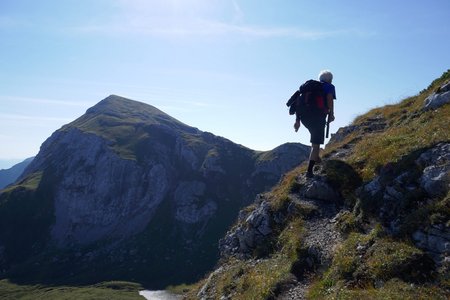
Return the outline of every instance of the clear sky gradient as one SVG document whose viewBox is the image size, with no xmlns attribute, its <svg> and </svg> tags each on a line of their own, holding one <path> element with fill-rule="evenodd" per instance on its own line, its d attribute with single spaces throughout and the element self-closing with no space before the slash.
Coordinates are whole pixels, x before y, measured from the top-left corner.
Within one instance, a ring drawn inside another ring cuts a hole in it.
<svg viewBox="0 0 450 300">
<path fill-rule="evenodd" d="M 37 154 L 43 141 L 63 125 L 82 115 L 87 109 L 109 95 L 114 94 L 151 104 L 187 124 L 224 137 L 255 150 L 268 150 L 286 142 L 309 143 L 309 135 L 304 127 L 296 134 L 293 129 L 294 118 L 289 116 L 285 102 L 301 83 L 310 78 L 316 78 L 321 69 L 330 69 L 334 74 L 337 97 L 335 113 L 336 121 L 332 123 L 331 132 L 350 123 L 356 116 L 374 107 L 392 103 L 416 94 L 450 67 L 450 0 L 413 1 L 367 0 L 332 1 L 274 0 L 83 0 L 0 0 L 0 168 L 8 167 L 14 162 Z"/>
</svg>

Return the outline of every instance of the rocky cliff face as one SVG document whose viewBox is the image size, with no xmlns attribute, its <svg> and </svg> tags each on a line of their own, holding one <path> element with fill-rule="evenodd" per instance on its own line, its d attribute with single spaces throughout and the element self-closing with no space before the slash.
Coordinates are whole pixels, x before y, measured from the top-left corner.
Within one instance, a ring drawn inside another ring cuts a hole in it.
<svg viewBox="0 0 450 300">
<path fill-rule="evenodd" d="M 3 266 L 8 268 L 40 252 L 55 248 L 58 254 L 46 257 L 49 269 L 53 269 L 52 262 L 68 261 L 68 264 L 90 265 L 100 260 L 109 267 L 115 264 L 117 274 L 132 273 L 151 282 L 174 272 L 180 275 L 174 280 L 189 280 L 213 265 L 217 258 L 217 241 L 236 218 L 238 210 L 252 201 L 256 194 L 265 191 L 278 181 L 281 175 L 307 158 L 309 148 L 299 144 L 287 144 L 267 152 L 256 152 L 227 140 L 185 125 L 151 106 L 116 96 L 110 96 L 88 110 L 85 115 L 57 131 L 42 145 L 39 153 L 15 185 L 0 195 L 0 213 L 21 214 L 10 207 L 18 197 L 23 197 L 24 205 L 40 200 L 51 213 L 45 215 L 45 222 L 31 209 L 28 215 L 21 215 L 17 222 L 26 227 L 30 217 L 46 224 L 46 235 L 33 238 L 26 244 L 17 243 L 12 234 L 12 224 L 2 223 L 0 229 L 0 244 L 3 254 Z M 16 248 L 23 248 L 20 257 L 14 254 Z M 76 259 L 67 259 L 74 254 Z M 128 268 L 134 272 L 123 271 Z M 179 273 L 178 268 L 185 268 Z"/>
<path fill-rule="evenodd" d="M 36 172 L 51 165 L 53 169 L 52 175 L 58 178 L 53 194 L 55 222 L 51 230 L 51 240 L 61 247 L 69 246 L 75 244 L 87 244 L 106 237 L 114 239 L 125 237 L 142 230 L 167 192 L 169 179 L 163 165 L 157 163 L 148 167 L 140 166 L 131 160 L 121 159 L 108 146 L 108 142 L 95 134 L 83 132 L 76 128 L 72 128 L 57 132 L 43 144 L 41 151 L 36 160 L 27 170 L 23 177 Z"/>
</svg>

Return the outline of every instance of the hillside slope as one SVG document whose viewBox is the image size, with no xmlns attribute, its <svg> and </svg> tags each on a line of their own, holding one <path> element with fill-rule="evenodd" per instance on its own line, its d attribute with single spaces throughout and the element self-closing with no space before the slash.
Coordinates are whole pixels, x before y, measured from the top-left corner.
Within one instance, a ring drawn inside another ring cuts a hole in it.
<svg viewBox="0 0 450 300">
<path fill-rule="evenodd" d="M 1 189 L 12 183 L 14 183 L 19 176 L 21 175 L 24 170 L 32 160 L 35 157 L 30 157 L 21 162 L 16 164 L 10 168 L 8 169 L 4 169 L 0 170 L 0 189 Z"/>
<path fill-rule="evenodd" d="M 186 299 L 429 299 L 448 299 L 450 295 L 450 193 L 450 103 L 450 69 L 418 95 L 404 100 L 397 104 L 374 109 L 359 117 L 350 125 L 340 129 L 327 146 L 324 155 L 324 163 L 316 168 L 317 176 L 313 179 L 304 178 L 305 164 L 286 174 L 282 182 L 269 192 L 259 196 L 254 203 L 240 212 L 239 219 L 220 242 L 221 264 L 202 281 L 184 293 Z M 429 104 L 432 99 L 438 99 L 439 103 Z"/>
<path fill-rule="evenodd" d="M 240 208 L 250 203 L 257 193 L 267 190 L 277 182 L 282 174 L 293 168 L 308 156 L 309 147 L 299 144 L 286 144 L 266 152 L 257 152 L 207 132 L 188 126 L 150 105 L 113 95 L 101 101 L 76 120 L 56 131 L 42 145 L 39 153 L 16 183 L 0 192 L 0 276 L 16 280 L 80 283 L 93 283 L 105 280 L 135 280 L 154 288 L 161 288 L 168 284 L 192 280 L 200 276 L 214 265 L 218 258 L 217 242 L 235 219 Z"/>
</svg>

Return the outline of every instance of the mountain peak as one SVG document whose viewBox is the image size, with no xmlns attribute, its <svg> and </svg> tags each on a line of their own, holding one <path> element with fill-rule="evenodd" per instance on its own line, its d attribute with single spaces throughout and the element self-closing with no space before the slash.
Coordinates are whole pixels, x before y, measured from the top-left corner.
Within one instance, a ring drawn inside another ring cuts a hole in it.
<svg viewBox="0 0 450 300">
<path fill-rule="evenodd" d="M 96 104 L 96 105 L 87 110 L 87 114 L 93 113 L 114 114 L 119 114 L 123 117 L 134 115 L 132 116 L 141 115 L 149 115 L 147 116 L 163 115 L 169 118 L 169 116 L 155 107 L 145 103 L 133 100 L 123 97 L 116 95 L 110 95 Z"/>
<path fill-rule="evenodd" d="M 104 104 L 110 105 L 120 102 L 138 102 L 118 95 L 112 94 L 100 101 L 97 105 L 101 104 L 106 105 Z"/>
<path fill-rule="evenodd" d="M 189 132 L 197 130 L 181 122 L 153 106 L 148 104 L 116 95 L 110 95 L 87 110 L 85 114 L 71 123 L 65 126 L 65 128 L 71 127 L 75 127 L 84 131 L 96 132 L 98 128 L 110 125 L 113 126 L 117 126 L 121 124 L 125 124 L 133 126 L 138 124 L 157 125 L 164 125 L 175 129 L 175 128 L 189 131 Z"/>
</svg>

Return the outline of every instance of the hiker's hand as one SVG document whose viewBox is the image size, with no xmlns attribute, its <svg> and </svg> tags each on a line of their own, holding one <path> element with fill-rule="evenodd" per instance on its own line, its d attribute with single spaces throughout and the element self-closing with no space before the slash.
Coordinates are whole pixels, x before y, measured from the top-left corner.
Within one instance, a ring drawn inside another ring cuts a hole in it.
<svg viewBox="0 0 450 300">
<path fill-rule="evenodd" d="M 334 121 L 335 119 L 334 114 L 329 114 L 328 117 L 328 122 L 330 123 Z"/>
<path fill-rule="evenodd" d="M 295 132 L 297 132 L 300 127 L 300 121 L 296 121 L 294 125 Z"/>
</svg>

